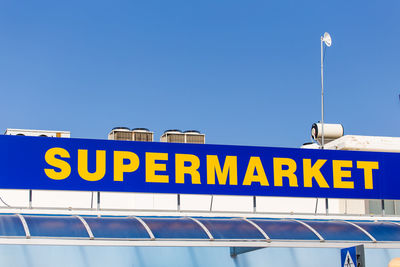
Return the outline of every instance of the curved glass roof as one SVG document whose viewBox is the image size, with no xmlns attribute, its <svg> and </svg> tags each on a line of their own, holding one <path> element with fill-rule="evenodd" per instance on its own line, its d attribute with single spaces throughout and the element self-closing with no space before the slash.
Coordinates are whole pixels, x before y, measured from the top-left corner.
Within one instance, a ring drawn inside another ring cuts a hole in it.
<svg viewBox="0 0 400 267">
<path fill-rule="evenodd" d="M 135 218 L 131 217 L 126 217 L 122 218 L 116 217 L 87 217 L 83 219 L 87 222 L 87 223 L 90 230 L 92 231 L 93 237 L 100 238 L 126 239 L 150 239 L 150 236 L 143 224 L 139 223 L 141 222 Z"/>
<path fill-rule="evenodd" d="M 296 220 L 290 219 L 244 218 L 166 217 L 116 217 L 106 216 L 102 217 L 63 215 L 28 215 L 12 214 L 8 215 L 2 214 L 0 218 L 0 237 L 16 238 L 49 239 L 68 239 L 103 240 L 107 239 L 120 240 L 142 240 L 147 242 L 168 240 L 179 241 L 191 240 L 196 241 L 230 241 L 235 242 L 239 241 L 274 242 L 284 241 L 335 242 L 400 242 L 400 223 L 388 221 L 355 221 L 333 220 Z"/>
<path fill-rule="evenodd" d="M 307 221 L 302 221 L 315 230 L 321 235 L 324 240 L 341 241 L 373 241 L 367 234 L 360 229 L 351 224 L 344 221 L 321 221 L 305 220 Z"/>
<path fill-rule="evenodd" d="M 311 230 L 304 225 L 296 221 L 286 220 L 279 220 L 257 219 L 252 219 L 252 221 L 258 225 L 270 238 L 272 240 L 320 240 L 320 238 Z"/>
<path fill-rule="evenodd" d="M 155 238 L 166 239 L 209 239 L 206 233 L 198 223 L 193 220 L 189 218 L 182 217 L 174 218 L 165 218 L 160 217 L 156 218 L 141 218 L 145 222 L 151 230 Z"/>
<path fill-rule="evenodd" d="M 357 225 L 363 228 L 364 229 L 373 236 L 376 240 L 381 241 L 400 241 L 400 224 L 395 223 L 391 222 L 353 222 Z"/>
<path fill-rule="evenodd" d="M 242 219 L 238 218 L 225 219 L 215 218 L 209 218 L 205 219 L 197 218 L 210 232 L 215 239 L 234 240 L 261 240 L 266 239 L 259 230 L 250 223 Z"/>
<path fill-rule="evenodd" d="M 16 215 L 0 215 L 0 236 L 15 237 L 25 237 L 26 235 L 21 219 Z"/>
<path fill-rule="evenodd" d="M 30 233 L 31 237 L 46 237 L 69 238 L 89 238 L 88 232 L 84 225 L 80 220 L 80 219 L 74 216 L 40 216 L 26 215 L 22 217 L 25 219 L 25 220 Z"/>
</svg>

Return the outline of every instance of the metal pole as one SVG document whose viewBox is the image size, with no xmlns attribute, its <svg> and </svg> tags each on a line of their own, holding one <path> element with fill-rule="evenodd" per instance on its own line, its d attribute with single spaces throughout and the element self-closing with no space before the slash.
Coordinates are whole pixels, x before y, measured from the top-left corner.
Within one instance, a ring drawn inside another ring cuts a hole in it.
<svg viewBox="0 0 400 267">
<path fill-rule="evenodd" d="M 323 62 L 323 46 L 324 40 L 323 42 L 323 38 L 321 35 L 321 132 L 322 136 L 321 145 L 321 149 L 324 149 L 324 89 Z M 329 212 L 329 205 L 328 200 L 326 197 L 325 202 L 326 214 L 330 213 Z"/>
<path fill-rule="evenodd" d="M 91 195 L 91 204 L 90 208 L 93 209 L 93 203 L 94 193 L 92 190 Z"/>
<path fill-rule="evenodd" d="M 324 149 L 324 88 L 323 69 L 323 37 L 321 37 L 321 131 L 322 136 L 321 149 Z"/>
<path fill-rule="evenodd" d="M 100 192 L 97 192 L 97 210 L 100 210 Z"/>
<path fill-rule="evenodd" d="M 329 207 L 328 198 L 325 199 L 326 207 L 326 213 L 328 216 L 329 211 Z"/>
<path fill-rule="evenodd" d="M 177 210 L 180 211 L 181 209 L 181 198 L 180 194 L 177 194 Z"/>
<path fill-rule="evenodd" d="M 257 209 L 257 203 L 256 196 L 253 196 L 253 212 L 256 213 Z"/>
<path fill-rule="evenodd" d="M 32 190 L 29 190 L 29 209 L 33 208 L 32 207 L 32 194 L 33 196 Z"/>
</svg>

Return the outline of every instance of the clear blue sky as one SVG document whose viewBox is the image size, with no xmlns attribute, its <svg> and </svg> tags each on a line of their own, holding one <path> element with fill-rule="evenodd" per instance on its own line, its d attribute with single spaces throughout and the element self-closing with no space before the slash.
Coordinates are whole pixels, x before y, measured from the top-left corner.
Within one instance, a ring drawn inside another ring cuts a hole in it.
<svg viewBox="0 0 400 267">
<path fill-rule="evenodd" d="M 400 4 L 398 0 L 376 1 L 213 1 L 164 1 L 0 1 L 0 131 L 11 128 L 70 130 L 73 137 L 104 138 L 113 126 L 146 127 L 154 131 L 157 141 L 165 129 L 198 129 L 206 134 L 207 143 L 297 147 L 309 140 L 311 124 L 320 120 L 320 36 L 326 31 L 331 33 L 334 45 L 326 50 L 326 122 L 338 122 L 344 125 L 346 134 L 400 136 Z"/>
</svg>

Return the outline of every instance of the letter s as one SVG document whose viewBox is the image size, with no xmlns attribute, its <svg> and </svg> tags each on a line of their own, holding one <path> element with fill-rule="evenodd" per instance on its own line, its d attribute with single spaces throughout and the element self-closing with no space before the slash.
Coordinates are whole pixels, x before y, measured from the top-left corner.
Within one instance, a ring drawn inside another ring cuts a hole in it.
<svg viewBox="0 0 400 267">
<path fill-rule="evenodd" d="M 55 180 L 61 180 L 67 178 L 71 173 L 71 168 L 68 162 L 62 160 L 55 157 L 57 155 L 61 157 L 62 158 L 70 158 L 68 151 L 62 148 L 58 148 L 56 147 L 48 150 L 45 155 L 45 161 L 50 165 L 56 168 L 60 168 L 60 171 L 56 171 L 53 169 L 44 169 L 45 172 L 48 177 Z"/>
</svg>

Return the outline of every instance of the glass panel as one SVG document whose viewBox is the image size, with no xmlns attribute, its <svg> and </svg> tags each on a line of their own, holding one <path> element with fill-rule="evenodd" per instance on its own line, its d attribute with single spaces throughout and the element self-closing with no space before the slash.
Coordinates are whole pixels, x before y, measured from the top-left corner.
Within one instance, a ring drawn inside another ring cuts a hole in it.
<svg viewBox="0 0 400 267">
<path fill-rule="evenodd" d="M 395 207 L 394 200 L 384 200 L 384 203 L 385 215 L 394 215 L 395 213 Z"/>
<path fill-rule="evenodd" d="M 277 239 L 300 240 L 320 240 L 310 229 L 298 222 L 292 221 L 280 220 L 254 219 L 250 220 L 254 222 L 272 239 Z"/>
<path fill-rule="evenodd" d="M 230 239 L 228 240 L 237 239 L 244 239 L 248 240 L 265 239 L 265 237 L 252 225 L 248 222 L 244 220 L 235 218 L 236 219 L 197 219 L 206 226 L 211 233 L 215 239 Z"/>
<path fill-rule="evenodd" d="M 77 217 L 69 216 L 33 216 L 23 215 L 27 223 L 32 237 L 54 237 L 69 238 L 74 237 L 87 238 L 89 237 L 86 229 L 82 223 Z"/>
<path fill-rule="evenodd" d="M 137 219 L 131 218 L 98 217 L 83 217 L 88 224 L 95 238 L 118 238 L 141 239 L 149 239 L 150 237 L 144 227 Z"/>
<path fill-rule="evenodd" d="M 312 221 L 304 220 L 304 222 L 313 228 L 326 240 L 350 241 L 372 241 L 366 234 L 359 229 L 352 225 L 345 222 L 335 221 Z"/>
<path fill-rule="evenodd" d="M 377 241 L 400 241 L 400 226 L 393 223 L 387 222 L 353 222 L 356 224 L 360 226 L 373 236 Z"/>
<path fill-rule="evenodd" d="M 22 223 L 19 217 L 15 215 L 0 215 L 0 236 L 26 236 Z"/>
<path fill-rule="evenodd" d="M 368 213 L 371 214 L 379 214 L 379 215 L 383 213 L 382 208 L 382 200 L 368 200 Z M 384 207 L 385 213 L 386 215 L 390 215 L 399 214 L 398 211 L 397 204 L 398 206 L 398 201 L 390 200 L 384 200 Z"/>
<path fill-rule="evenodd" d="M 398 215 L 400 214 L 400 201 L 398 200 L 396 200 L 394 201 L 395 205 L 395 214 Z"/>
<path fill-rule="evenodd" d="M 153 233 L 156 238 L 168 238 L 191 239 L 209 239 L 207 235 L 204 231 L 196 222 L 189 218 L 141 218 L 149 227 Z"/>
<path fill-rule="evenodd" d="M 382 214 L 382 207 L 381 200 L 368 200 L 368 213 L 371 214 Z"/>
</svg>

